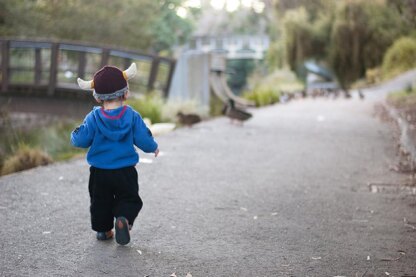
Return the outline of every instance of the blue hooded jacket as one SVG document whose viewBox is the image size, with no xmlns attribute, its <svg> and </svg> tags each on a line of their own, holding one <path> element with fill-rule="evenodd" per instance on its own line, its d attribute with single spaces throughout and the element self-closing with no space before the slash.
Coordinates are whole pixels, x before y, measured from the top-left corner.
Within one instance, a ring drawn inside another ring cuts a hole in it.
<svg viewBox="0 0 416 277">
<path fill-rule="evenodd" d="M 113 110 L 105 110 L 101 107 L 94 107 L 92 111 L 87 115 L 83 123 L 71 133 L 71 142 L 73 146 L 84 148 L 90 147 L 86 157 L 89 164 L 95 167 L 103 169 L 117 169 L 136 165 L 139 160 L 139 156 L 134 147 L 134 144 L 143 151 L 147 153 L 155 152 L 158 147 L 150 131 L 146 126 L 139 113 L 129 106 L 123 106 Z"/>
</svg>

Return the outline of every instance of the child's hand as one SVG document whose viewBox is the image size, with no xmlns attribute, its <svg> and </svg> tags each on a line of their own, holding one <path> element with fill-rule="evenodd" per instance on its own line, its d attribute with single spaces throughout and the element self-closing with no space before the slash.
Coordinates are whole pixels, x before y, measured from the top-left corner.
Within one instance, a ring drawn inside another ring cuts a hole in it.
<svg viewBox="0 0 416 277">
<path fill-rule="evenodd" d="M 155 157 L 157 157 L 159 153 L 159 149 L 157 148 L 154 153 L 155 155 Z"/>
</svg>

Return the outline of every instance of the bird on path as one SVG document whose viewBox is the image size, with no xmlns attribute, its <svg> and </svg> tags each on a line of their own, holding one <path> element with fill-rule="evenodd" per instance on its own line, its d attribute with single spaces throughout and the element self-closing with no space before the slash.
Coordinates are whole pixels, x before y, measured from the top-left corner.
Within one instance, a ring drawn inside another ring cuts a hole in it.
<svg viewBox="0 0 416 277">
<path fill-rule="evenodd" d="M 228 103 L 225 106 L 223 110 L 223 114 L 231 119 L 231 124 L 235 120 L 241 124 L 245 121 L 252 117 L 252 114 L 245 111 L 243 109 L 239 108 L 236 107 L 235 104 L 234 100 L 230 99 L 229 99 Z"/>
<path fill-rule="evenodd" d="M 177 114 L 178 120 L 179 118 L 179 123 L 186 126 L 191 127 L 195 124 L 201 122 L 201 118 L 199 115 L 195 114 L 184 114 L 183 112 L 179 111 Z"/>
</svg>

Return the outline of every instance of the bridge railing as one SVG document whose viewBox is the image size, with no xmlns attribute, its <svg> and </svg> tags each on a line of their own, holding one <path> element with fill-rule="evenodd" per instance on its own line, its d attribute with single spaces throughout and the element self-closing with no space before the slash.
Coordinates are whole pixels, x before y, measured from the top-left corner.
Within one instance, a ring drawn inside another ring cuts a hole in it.
<svg viewBox="0 0 416 277">
<path fill-rule="evenodd" d="M 27 93 L 37 95 L 83 96 L 87 95 L 78 88 L 75 78 L 91 79 L 98 69 L 107 64 L 113 65 L 123 69 L 127 68 L 132 62 L 136 62 L 138 69 L 138 75 L 129 82 L 131 92 L 143 92 L 155 90 L 162 91 L 166 98 L 171 82 L 176 61 L 172 59 L 126 50 L 109 48 L 79 43 L 9 39 L 0 38 L 0 78 L 1 84 L 0 93 Z"/>
</svg>

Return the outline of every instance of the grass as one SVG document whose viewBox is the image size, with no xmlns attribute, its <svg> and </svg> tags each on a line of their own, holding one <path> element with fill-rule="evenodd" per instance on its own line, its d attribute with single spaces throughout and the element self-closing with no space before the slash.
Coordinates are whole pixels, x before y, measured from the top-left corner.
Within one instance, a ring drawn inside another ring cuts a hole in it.
<svg viewBox="0 0 416 277">
<path fill-rule="evenodd" d="M 249 83 L 252 88 L 243 93 L 243 97 L 247 99 L 255 102 L 257 107 L 273 104 L 279 102 L 281 93 L 283 92 L 290 93 L 295 91 L 299 91 L 304 89 L 303 83 L 297 79 L 294 73 L 287 70 L 281 69 L 273 72 L 265 77 L 260 74 L 255 74 L 250 78 Z"/>
<path fill-rule="evenodd" d="M 51 124 L 46 127 L 41 127 L 30 130 L 17 130 L 11 126 L 10 121 L 8 121 L 7 116 L 3 114 L 4 118 L 0 127 L 0 131 L 4 134 L 0 138 L 0 175 L 2 175 L 27 169 L 34 167 L 51 163 L 55 161 L 67 160 L 77 155 L 85 153 L 85 150 L 73 147 L 70 143 L 70 137 L 71 131 L 80 123 L 74 122 L 60 122 Z"/>
<path fill-rule="evenodd" d="M 176 116 L 179 111 L 181 111 L 184 113 L 194 113 L 204 117 L 208 116 L 208 110 L 202 110 L 195 101 L 189 100 L 190 101 L 170 102 L 166 102 L 164 98 L 159 94 L 161 93 L 153 92 L 136 98 L 130 98 L 127 100 L 127 104 L 140 113 L 141 117 L 150 119 L 151 123 L 174 122 L 178 121 Z"/>
<path fill-rule="evenodd" d="M 257 108 L 258 107 L 259 107 L 273 104 L 279 102 L 280 96 L 280 91 L 270 87 L 259 87 L 244 93 L 243 96 L 246 99 L 254 102 Z"/>
<path fill-rule="evenodd" d="M 32 148 L 26 145 L 20 145 L 17 151 L 7 158 L 4 162 L 2 166 L 0 175 L 4 175 L 25 170 L 39 166 L 43 166 L 52 163 L 53 159 L 45 152 L 41 150 L 36 148 Z"/>
<path fill-rule="evenodd" d="M 388 103 L 397 108 L 414 107 L 416 107 L 416 87 L 412 85 L 409 85 L 406 89 L 389 94 L 387 98 Z"/>
<path fill-rule="evenodd" d="M 162 108 L 164 104 L 164 101 L 160 94 L 154 92 L 142 96 L 138 98 L 130 98 L 127 100 L 127 104 L 140 113 L 142 117 L 150 119 L 152 123 L 158 123 L 162 122 Z"/>
</svg>

